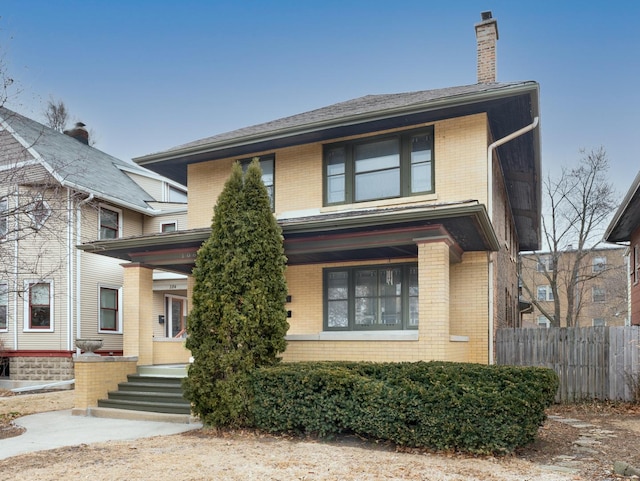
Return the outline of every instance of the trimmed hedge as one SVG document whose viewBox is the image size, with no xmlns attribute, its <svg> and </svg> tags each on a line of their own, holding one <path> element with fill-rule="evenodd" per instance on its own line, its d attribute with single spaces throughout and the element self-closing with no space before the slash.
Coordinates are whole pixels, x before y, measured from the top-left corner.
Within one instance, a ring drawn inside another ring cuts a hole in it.
<svg viewBox="0 0 640 481">
<path fill-rule="evenodd" d="M 395 363 L 318 362 L 314 363 L 293 363 L 254 370 L 250 380 L 254 396 L 250 409 L 254 427 L 270 432 L 283 432 L 330 437 L 340 433 L 352 433 L 372 439 L 387 440 L 403 446 L 428 448 L 438 450 L 455 450 L 481 454 L 506 454 L 532 441 L 545 419 L 545 410 L 553 401 L 558 385 L 557 375 L 551 369 L 438 362 Z"/>
</svg>

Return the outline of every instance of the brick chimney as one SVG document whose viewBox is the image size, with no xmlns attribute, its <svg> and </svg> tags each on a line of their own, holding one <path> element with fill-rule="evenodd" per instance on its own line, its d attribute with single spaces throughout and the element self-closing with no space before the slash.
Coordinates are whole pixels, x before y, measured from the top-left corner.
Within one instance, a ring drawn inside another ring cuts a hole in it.
<svg viewBox="0 0 640 481">
<path fill-rule="evenodd" d="M 496 58 L 496 43 L 498 39 L 498 34 L 497 21 L 493 19 L 491 11 L 481 12 L 482 21 L 475 25 L 477 44 L 477 83 L 491 83 L 496 82 L 497 77 Z"/>
<path fill-rule="evenodd" d="M 89 143 L 89 134 L 85 127 L 85 124 L 81 122 L 77 122 L 74 128 L 70 130 L 63 131 L 63 133 L 73 138 L 86 145 L 90 144 Z"/>
</svg>

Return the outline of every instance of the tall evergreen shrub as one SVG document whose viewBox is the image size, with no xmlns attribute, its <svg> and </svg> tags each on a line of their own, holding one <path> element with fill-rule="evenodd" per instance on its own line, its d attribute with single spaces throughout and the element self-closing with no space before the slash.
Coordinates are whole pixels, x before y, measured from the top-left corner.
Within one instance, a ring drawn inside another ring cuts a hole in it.
<svg viewBox="0 0 640 481">
<path fill-rule="evenodd" d="M 248 374 L 257 367 L 275 365 L 286 346 L 285 335 L 288 329 L 285 306 L 287 289 L 284 275 L 286 261 L 281 230 L 272 214 L 267 190 L 262 182 L 259 161 L 253 160 L 244 176 L 240 165 L 236 163 L 214 209 L 211 235 L 198 252 L 193 273 L 194 285 L 191 311 L 188 318 L 186 347 L 191 350 L 194 359 L 184 384 L 186 397 L 192 402 L 194 411 L 208 425 L 238 427 L 247 424 L 251 396 L 248 386 Z"/>
</svg>

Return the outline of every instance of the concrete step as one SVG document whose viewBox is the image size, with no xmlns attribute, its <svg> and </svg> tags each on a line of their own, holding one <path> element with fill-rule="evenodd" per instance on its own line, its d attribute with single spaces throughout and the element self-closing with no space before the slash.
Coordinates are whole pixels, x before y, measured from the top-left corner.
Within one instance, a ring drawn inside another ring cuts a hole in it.
<svg viewBox="0 0 640 481">
<path fill-rule="evenodd" d="M 117 399 L 105 399 L 98 401 L 98 407 L 103 408 L 110 408 L 126 410 L 141 411 L 160 413 L 168 413 L 188 415 L 191 415 L 190 404 L 179 404 L 168 402 L 137 401 Z"/>
<path fill-rule="evenodd" d="M 175 386 L 182 386 L 182 378 L 175 377 L 157 376 L 150 376 L 138 374 L 129 374 L 127 377 L 128 382 L 144 383 L 151 384 L 169 384 Z"/>
<path fill-rule="evenodd" d="M 124 382 L 118 384 L 118 391 L 154 392 L 175 393 L 182 394 L 183 390 L 181 384 L 169 383 L 133 382 Z"/>
<path fill-rule="evenodd" d="M 85 415 L 102 418 L 117 419 L 123 419 L 143 421 L 164 422 L 187 424 L 201 424 L 199 420 L 193 416 L 185 414 L 180 414 L 153 412 L 101 407 L 92 407 L 74 414 L 85 416 Z"/>
<path fill-rule="evenodd" d="M 189 406 L 189 402 L 184 398 L 181 392 L 180 393 L 140 391 L 117 391 L 112 391 L 108 393 L 108 400 L 123 400 L 145 402 L 155 402 L 170 403 Z"/>
<path fill-rule="evenodd" d="M 164 365 L 138 366 L 137 370 L 138 374 L 149 377 L 163 377 L 182 378 L 187 376 L 187 365 L 183 364 L 168 364 Z"/>
</svg>

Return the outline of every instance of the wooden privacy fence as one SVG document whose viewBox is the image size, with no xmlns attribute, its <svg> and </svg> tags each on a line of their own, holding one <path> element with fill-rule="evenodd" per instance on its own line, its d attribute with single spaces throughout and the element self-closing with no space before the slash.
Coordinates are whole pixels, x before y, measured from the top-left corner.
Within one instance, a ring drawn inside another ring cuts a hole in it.
<svg viewBox="0 0 640 481">
<path fill-rule="evenodd" d="M 560 379 L 560 386 L 555 400 L 559 402 L 573 402 L 587 400 L 614 400 L 633 401 L 638 399 L 640 380 L 640 326 L 622 327 L 550 328 L 498 329 L 496 340 L 496 360 L 498 364 L 507 365 L 548 367 L 556 371 Z"/>
</svg>

